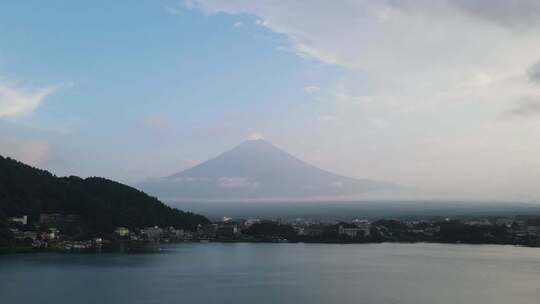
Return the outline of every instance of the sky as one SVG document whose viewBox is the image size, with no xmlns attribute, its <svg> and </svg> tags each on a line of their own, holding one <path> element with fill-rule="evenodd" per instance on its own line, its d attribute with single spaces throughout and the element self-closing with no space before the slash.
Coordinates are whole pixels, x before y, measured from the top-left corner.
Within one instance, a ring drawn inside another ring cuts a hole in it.
<svg viewBox="0 0 540 304">
<path fill-rule="evenodd" d="M 347 176 L 392 182 L 457 199 L 507 200 L 540 202 L 540 68 L 540 2 L 533 0 L 346 0 L 336 1 L 314 0 L 279 1 L 221 0 L 174 1 L 162 0 L 112 1 L 0 1 L 0 153 L 62 175 L 102 176 L 131 184 L 181 171 L 214 156 L 250 138 L 264 138 L 310 164 Z"/>
</svg>

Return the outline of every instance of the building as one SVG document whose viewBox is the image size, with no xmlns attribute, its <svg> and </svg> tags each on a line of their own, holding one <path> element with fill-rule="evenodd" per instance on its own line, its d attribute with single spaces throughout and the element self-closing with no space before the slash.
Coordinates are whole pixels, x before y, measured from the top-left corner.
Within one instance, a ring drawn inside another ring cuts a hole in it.
<svg viewBox="0 0 540 304">
<path fill-rule="evenodd" d="M 247 228 L 248 228 L 254 224 L 257 224 L 261 222 L 261 220 L 259 219 L 247 219 L 244 223 L 244 227 Z"/>
<path fill-rule="evenodd" d="M 509 218 L 499 218 L 495 220 L 495 224 L 499 226 L 503 226 L 510 227 L 514 224 L 514 220 Z"/>
<path fill-rule="evenodd" d="M 218 228 L 216 232 L 216 236 L 219 238 L 232 238 L 236 236 L 239 232 L 239 231 L 236 225 L 228 224 L 224 225 L 220 225 Z"/>
<path fill-rule="evenodd" d="M 119 227 L 115 229 L 115 234 L 121 237 L 125 237 L 129 235 L 130 234 L 130 230 L 128 228 L 124 227 Z"/>
<path fill-rule="evenodd" d="M 357 227 L 362 231 L 364 236 L 369 236 L 371 231 L 371 225 L 369 221 L 365 220 L 358 220 L 358 219 L 352 222 Z"/>
<path fill-rule="evenodd" d="M 485 219 L 481 219 L 483 220 L 475 220 L 467 221 L 466 220 L 465 225 L 472 226 L 492 226 L 492 224 L 489 220 Z"/>
<path fill-rule="evenodd" d="M 319 225 L 312 225 L 303 228 L 302 235 L 310 237 L 318 237 L 322 236 L 325 228 Z"/>
<path fill-rule="evenodd" d="M 15 239 L 19 241 L 27 241 L 25 240 L 35 241 L 37 238 L 37 232 L 31 231 L 18 231 L 18 230 L 13 232 Z"/>
<path fill-rule="evenodd" d="M 25 231 L 24 234 L 25 239 L 30 239 L 34 241 L 37 239 L 37 232 L 31 231 Z"/>
<path fill-rule="evenodd" d="M 434 236 L 438 233 L 440 232 L 440 226 L 436 226 L 434 227 L 428 227 L 424 229 L 424 235 L 429 236 Z"/>
<path fill-rule="evenodd" d="M 200 237 L 207 238 L 215 238 L 218 229 L 218 225 L 216 224 L 210 224 L 200 228 L 198 232 Z"/>
<path fill-rule="evenodd" d="M 41 235 L 41 239 L 44 240 L 55 240 L 59 238 L 60 237 L 60 233 L 58 229 L 54 228 L 49 228 L 47 231 L 42 233 Z"/>
<path fill-rule="evenodd" d="M 20 217 L 13 217 L 9 219 L 11 222 L 15 222 L 19 223 L 23 225 L 27 225 L 28 223 L 28 219 L 27 221 L 28 217 L 25 215 L 24 215 Z"/>
<path fill-rule="evenodd" d="M 345 227 L 342 225 L 340 225 L 338 229 L 338 233 L 341 235 L 347 235 L 347 236 L 352 238 L 356 238 L 359 234 L 361 231 L 363 234 L 363 229 L 356 227 Z"/>
<path fill-rule="evenodd" d="M 540 235 L 540 226 L 526 226 L 525 229 L 530 235 Z"/>
<path fill-rule="evenodd" d="M 149 227 L 142 229 L 141 230 L 141 235 L 148 239 L 157 239 L 163 236 L 163 230 L 157 226 L 153 226 L 155 227 Z"/>
<path fill-rule="evenodd" d="M 185 235 L 185 231 L 182 229 L 177 229 L 173 227 L 169 227 L 167 231 L 168 236 L 177 239 L 183 239 Z"/>
</svg>

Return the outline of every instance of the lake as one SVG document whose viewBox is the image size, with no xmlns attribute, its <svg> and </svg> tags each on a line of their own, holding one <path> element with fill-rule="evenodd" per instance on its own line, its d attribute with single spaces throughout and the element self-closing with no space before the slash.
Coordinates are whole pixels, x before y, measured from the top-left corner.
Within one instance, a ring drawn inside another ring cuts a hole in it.
<svg viewBox="0 0 540 304">
<path fill-rule="evenodd" d="M 76 303 L 115 303 L 119 304 L 152 303 L 304 303 L 405 303 L 418 304 L 449 303 L 500 304 L 540 303 L 540 248 L 524 248 L 509 246 L 421 244 L 370 244 L 356 245 L 302 244 L 255 244 L 186 243 L 165 246 L 164 253 L 132 255 L 112 254 L 91 255 L 59 254 L 52 253 L 0 256 L 0 303 L 11 304 L 28 303 L 53 304 Z"/>
</svg>

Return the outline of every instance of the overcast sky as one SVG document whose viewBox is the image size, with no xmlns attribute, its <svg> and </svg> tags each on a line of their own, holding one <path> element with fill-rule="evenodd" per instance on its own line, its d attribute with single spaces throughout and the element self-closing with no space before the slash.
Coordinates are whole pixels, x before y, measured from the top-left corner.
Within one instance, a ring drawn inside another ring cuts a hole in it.
<svg viewBox="0 0 540 304">
<path fill-rule="evenodd" d="M 540 200 L 540 0 L 433 0 L 255 1 L 250 0 L 196 1 L 3 1 L 0 5 L 0 153 L 52 171 L 60 175 L 103 176 L 129 183 L 175 173 L 223 152 L 246 139 L 263 137 L 303 160 L 343 175 L 395 182 L 456 198 L 520 200 Z"/>
</svg>

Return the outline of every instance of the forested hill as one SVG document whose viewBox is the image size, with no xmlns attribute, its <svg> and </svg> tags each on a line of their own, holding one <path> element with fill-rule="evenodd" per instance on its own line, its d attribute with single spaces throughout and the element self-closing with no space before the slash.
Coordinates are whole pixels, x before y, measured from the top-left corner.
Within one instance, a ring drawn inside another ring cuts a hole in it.
<svg viewBox="0 0 540 304">
<path fill-rule="evenodd" d="M 153 226 L 174 226 L 178 228 L 193 229 L 199 224 L 209 222 L 204 216 L 178 210 L 167 206 L 157 199 L 131 187 L 107 179 L 95 177 L 83 179 L 75 176 L 67 177 L 57 177 L 44 170 L 37 169 L 12 159 L 0 156 L 0 219 L 13 216 L 29 215 L 30 219 L 37 220 L 40 213 L 55 213 L 79 215 L 81 221 L 87 229 L 98 232 L 110 232 L 116 227 L 123 226 L 131 228 Z"/>
</svg>

